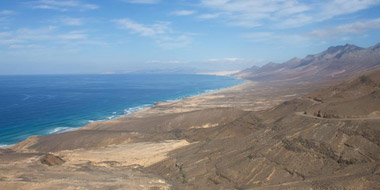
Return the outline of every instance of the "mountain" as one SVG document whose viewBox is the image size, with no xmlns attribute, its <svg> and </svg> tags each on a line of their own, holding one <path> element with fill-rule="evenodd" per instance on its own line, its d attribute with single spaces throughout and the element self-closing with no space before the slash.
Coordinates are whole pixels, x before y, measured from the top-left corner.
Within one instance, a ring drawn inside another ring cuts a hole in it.
<svg viewBox="0 0 380 190">
<path fill-rule="evenodd" d="M 281 64 L 269 63 L 261 67 L 253 67 L 242 71 L 234 75 L 245 79 L 264 82 L 312 82 L 335 79 L 338 79 L 349 76 L 353 74 L 367 71 L 376 68 L 380 66 L 380 43 L 376 45 L 368 48 L 363 48 L 348 44 L 341 46 L 330 47 L 326 50 L 318 54 L 313 55 L 309 55 L 302 59 L 294 58 Z"/>
<path fill-rule="evenodd" d="M 367 74 L 346 82 L 328 88 L 311 93 L 306 97 L 315 101 L 316 103 L 305 111 L 310 114 L 315 115 L 319 115 L 326 118 L 357 118 L 380 117 L 380 69 Z"/>
<path fill-rule="evenodd" d="M 314 81 L 306 79 L 321 75 L 321 79 L 341 78 L 353 74 L 364 73 L 335 85 L 321 89 L 321 83 L 303 84 L 251 83 L 208 96 L 201 96 L 171 103 L 158 103 L 155 107 L 110 121 L 96 122 L 74 131 L 46 136 L 33 136 L 15 146 L 0 150 L 0 189 L 69 189 L 73 187 L 80 189 L 137 189 L 146 188 L 153 189 L 210 190 L 229 189 L 236 190 L 245 189 L 266 190 L 301 189 L 330 190 L 357 189 L 380 189 L 380 69 L 370 69 L 378 67 L 380 44 L 364 49 L 350 45 L 332 47 L 321 53 L 301 59 L 296 58 L 281 64 L 272 63 L 262 67 L 254 67 L 243 72 L 250 76 L 261 76 L 263 81 L 275 81 L 289 77 L 290 81 Z M 283 102 L 267 109 L 258 111 L 248 110 L 241 110 L 240 104 L 246 105 L 254 101 L 259 105 L 266 101 L 274 102 L 279 101 Z M 308 91 L 305 86 L 319 90 L 312 92 Z M 344 68 L 346 72 L 330 74 Z M 258 99 L 250 99 L 255 95 Z"/>
<path fill-rule="evenodd" d="M 295 99 L 284 102 L 280 105 L 266 111 L 245 113 L 233 121 L 222 126 L 205 130 L 194 134 L 184 132 L 187 138 L 202 137 L 198 142 L 174 152 L 164 161 L 149 167 L 150 170 L 173 181 L 178 182 L 180 189 L 304 189 L 379 189 L 380 183 L 380 69 L 372 73 Z M 332 110 L 337 117 L 328 117 Z M 313 110 L 320 111 L 319 115 L 313 115 Z"/>
</svg>

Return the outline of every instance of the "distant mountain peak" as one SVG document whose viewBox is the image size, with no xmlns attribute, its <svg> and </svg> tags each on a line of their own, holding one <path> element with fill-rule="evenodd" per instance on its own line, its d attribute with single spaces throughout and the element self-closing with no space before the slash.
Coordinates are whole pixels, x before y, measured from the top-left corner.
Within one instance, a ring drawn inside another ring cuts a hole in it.
<svg viewBox="0 0 380 190">
<path fill-rule="evenodd" d="M 371 47 L 372 50 L 379 50 L 380 48 L 380 43 L 377 44 Z"/>
<path fill-rule="evenodd" d="M 326 59 L 336 58 L 340 58 L 346 54 L 357 51 L 362 50 L 363 48 L 350 44 L 345 44 L 347 45 L 333 46 L 329 47 L 328 49 L 320 54 L 319 53 L 319 57 Z"/>
<path fill-rule="evenodd" d="M 265 65 L 263 66 L 271 66 L 276 65 L 278 64 L 274 62 L 270 62 Z"/>
<path fill-rule="evenodd" d="M 297 57 L 295 57 L 289 60 L 290 61 L 298 61 L 302 59 L 298 57 Z"/>
<path fill-rule="evenodd" d="M 346 52 L 350 51 L 354 51 L 363 49 L 363 48 L 350 44 L 345 44 L 347 45 L 333 46 L 330 47 L 324 52 L 329 53 L 335 53 L 339 51 L 343 51 Z"/>
<path fill-rule="evenodd" d="M 314 81 L 331 79 L 332 80 L 339 77 L 348 76 L 375 68 L 380 67 L 380 43 L 379 43 L 369 48 L 362 48 L 351 44 L 347 44 L 338 46 L 332 46 L 319 54 L 309 55 L 302 59 L 295 57 L 288 61 L 279 64 L 269 63 L 261 67 L 257 67 L 245 70 L 239 74 L 238 72 L 235 76 L 241 76 L 247 79 L 261 81 Z"/>
</svg>

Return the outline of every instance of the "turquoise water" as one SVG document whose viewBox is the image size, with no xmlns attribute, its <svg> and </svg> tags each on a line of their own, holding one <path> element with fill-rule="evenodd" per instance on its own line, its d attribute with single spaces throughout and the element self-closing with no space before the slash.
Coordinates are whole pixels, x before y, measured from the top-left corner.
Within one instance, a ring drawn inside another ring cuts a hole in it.
<svg viewBox="0 0 380 190">
<path fill-rule="evenodd" d="M 174 100 L 196 95 L 211 91 L 233 86 L 243 82 L 231 77 L 183 74 L 181 75 L 156 75 L 134 74 L 125 74 L 123 75 L 66 75 L 0 76 L 0 146 L 5 146 L 13 144 L 23 140 L 32 135 L 45 135 L 58 133 L 78 128 L 92 122 L 102 120 L 108 120 L 152 106 L 155 102 Z"/>
</svg>

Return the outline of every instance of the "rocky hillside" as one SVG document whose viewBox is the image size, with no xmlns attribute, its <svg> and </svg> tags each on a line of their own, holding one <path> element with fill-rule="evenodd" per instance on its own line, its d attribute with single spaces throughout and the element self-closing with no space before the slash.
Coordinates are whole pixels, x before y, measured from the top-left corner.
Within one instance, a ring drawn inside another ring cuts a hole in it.
<svg viewBox="0 0 380 190">
<path fill-rule="evenodd" d="M 237 189 L 265 189 L 269 190 L 284 189 L 380 189 L 380 70 L 375 70 L 337 85 L 320 90 L 300 96 L 291 91 L 300 86 L 305 89 L 305 84 L 277 85 L 262 85 L 251 91 L 244 90 L 219 93 L 219 105 L 239 97 L 246 104 L 253 100 L 246 97 L 255 96 L 261 97 L 256 101 L 264 101 L 264 97 L 272 96 L 271 101 L 277 101 L 282 97 L 288 97 L 286 101 L 268 109 L 259 111 L 241 110 L 236 107 L 217 107 L 190 111 L 172 112 L 161 105 L 154 107 L 161 114 L 129 116 L 110 121 L 96 122 L 78 130 L 47 136 L 35 136 L 12 147 L 0 150 L 0 189 L 164 189 L 201 189 Z M 368 51 L 347 46 L 332 49 L 313 57 L 318 57 L 322 60 L 337 57 L 342 48 L 354 52 Z M 295 59 L 286 67 L 282 65 L 283 70 L 290 70 L 294 67 L 308 67 L 312 62 L 299 66 L 306 59 L 300 60 Z M 278 65 L 272 64 L 260 70 L 270 70 Z M 269 88 L 262 96 L 252 93 L 261 91 Z M 351 54 L 341 55 L 341 59 Z M 233 95 L 228 99 L 229 92 Z M 372 48 L 374 52 L 380 50 Z M 362 67 L 356 65 L 357 70 Z"/>
<path fill-rule="evenodd" d="M 199 139 L 198 143 L 185 147 L 172 153 L 168 159 L 150 167 L 151 171 L 165 177 L 177 185 L 178 189 L 378 189 L 380 185 L 380 118 L 371 114 L 380 112 L 380 106 L 373 106 L 369 105 L 379 105 L 380 99 L 377 95 L 380 89 L 379 84 L 380 69 L 375 72 L 345 83 L 286 102 L 270 110 L 259 112 L 246 113 L 237 119 L 225 125 L 202 131 L 203 139 Z M 333 118 L 304 114 L 310 109 L 314 110 L 319 109 L 334 110 L 337 115 L 351 116 L 356 118 L 341 117 Z M 349 115 L 345 109 L 351 110 Z"/>
<path fill-rule="evenodd" d="M 235 76 L 255 81 L 272 82 L 286 81 L 291 82 L 306 82 L 325 81 L 350 76 L 354 74 L 367 71 L 376 68 L 380 66 L 380 42 L 379 44 L 365 49 L 352 45 L 339 46 L 331 47 L 321 53 L 314 55 L 310 55 L 302 59 L 294 58 L 286 62 L 280 64 L 270 63 L 261 67 L 253 67 L 242 71 L 236 74 Z"/>
</svg>

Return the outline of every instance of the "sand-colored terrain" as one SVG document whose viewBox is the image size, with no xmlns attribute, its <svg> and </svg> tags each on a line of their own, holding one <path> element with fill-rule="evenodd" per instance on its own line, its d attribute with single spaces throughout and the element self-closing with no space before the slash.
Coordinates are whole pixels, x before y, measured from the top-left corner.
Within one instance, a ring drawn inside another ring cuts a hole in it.
<svg viewBox="0 0 380 190">
<path fill-rule="evenodd" d="M 62 189 L 106 189 L 112 187 L 124 189 L 167 189 L 172 185 L 162 178 L 143 169 L 166 159 L 171 151 L 192 144 L 196 143 L 205 138 L 201 130 L 214 130 L 236 119 L 249 111 L 266 109 L 287 100 L 309 91 L 301 86 L 297 89 L 280 88 L 260 86 L 252 82 L 247 82 L 239 86 L 181 100 L 157 103 L 153 108 L 149 108 L 127 116 L 110 121 L 92 123 L 78 130 L 50 136 L 33 136 L 13 147 L 0 153 L 0 189 L 49 189 L 58 187 Z M 52 160 L 47 160 L 54 166 L 49 166 L 41 160 L 47 155 L 53 155 Z M 55 156 L 61 160 L 55 161 Z M 124 175 L 120 172 L 125 170 Z M 184 131 L 175 131 L 180 129 Z"/>
<path fill-rule="evenodd" d="M 167 158 L 167 153 L 173 150 L 189 145 L 189 143 L 185 140 L 173 140 L 169 141 L 164 141 L 156 143 L 149 142 L 131 143 L 126 143 L 114 145 L 110 145 L 105 147 L 93 149 L 85 150 L 80 149 L 72 150 L 68 150 L 62 151 L 55 153 L 65 160 L 65 164 L 68 165 L 84 164 L 90 162 L 94 165 L 101 166 L 117 165 L 120 166 L 139 166 L 146 167 L 161 161 Z"/>
<path fill-rule="evenodd" d="M 9 149 L 0 149 L 0 189 L 188 189 L 377 189 L 380 185 L 380 121 L 377 117 L 380 107 L 374 106 L 379 104 L 380 70 L 374 73 L 327 88 L 330 84 L 307 83 L 285 84 L 246 83 L 235 87 L 177 101 L 158 103 L 154 107 L 110 121 L 92 123 L 78 130 L 47 136 L 34 136 Z M 346 109 L 356 105 L 352 112 Z M 359 86 L 361 93 L 351 93 L 357 91 Z M 321 115 L 313 115 L 316 110 Z M 334 114 L 338 117 L 329 117 Z"/>
</svg>

